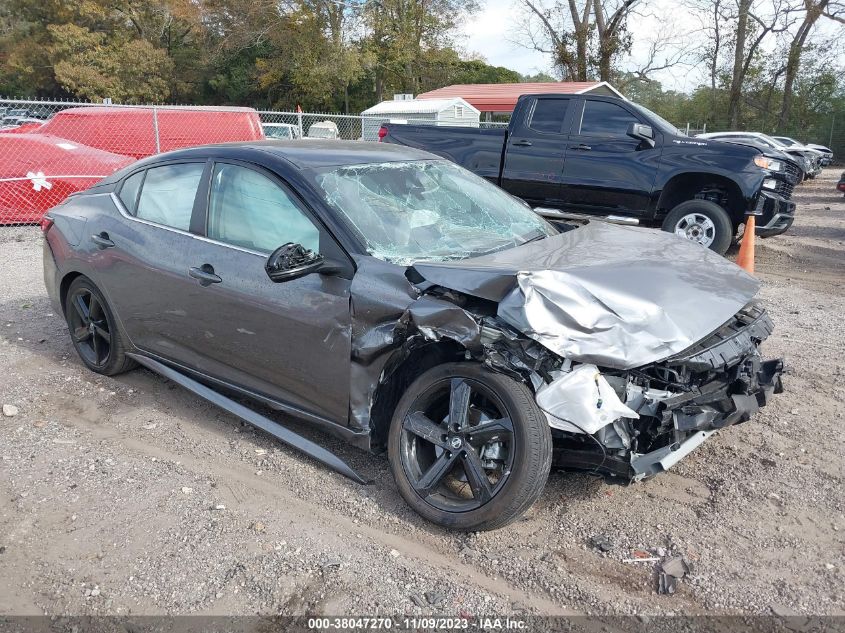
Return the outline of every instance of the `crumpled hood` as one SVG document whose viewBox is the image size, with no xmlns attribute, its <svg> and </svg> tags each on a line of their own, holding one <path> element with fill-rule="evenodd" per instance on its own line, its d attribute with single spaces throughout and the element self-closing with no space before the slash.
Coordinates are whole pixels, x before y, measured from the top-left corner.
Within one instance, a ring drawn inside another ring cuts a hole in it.
<svg viewBox="0 0 845 633">
<path fill-rule="evenodd" d="M 594 221 L 584 227 L 494 254 L 457 261 L 416 263 L 411 267 L 428 282 L 498 303 L 498 317 L 562 357 L 621 370 L 641 366 L 679 353 L 720 327 L 753 298 L 761 284 L 739 267 L 703 247 L 661 231 Z"/>
</svg>

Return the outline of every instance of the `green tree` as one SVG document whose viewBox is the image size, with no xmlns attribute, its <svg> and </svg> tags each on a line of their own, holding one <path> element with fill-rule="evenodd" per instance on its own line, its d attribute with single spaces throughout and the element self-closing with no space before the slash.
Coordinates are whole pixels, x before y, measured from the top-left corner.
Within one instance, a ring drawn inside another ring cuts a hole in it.
<svg viewBox="0 0 845 633">
<path fill-rule="evenodd" d="M 86 28 L 68 24 L 47 26 L 53 40 L 48 52 L 57 83 L 70 92 L 85 99 L 98 100 L 109 97 L 119 102 L 163 101 L 169 97 L 168 77 L 172 71 L 173 64 L 164 51 L 141 39 L 114 39 L 109 41 L 105 34 L 92 32 Z"/>
</svg>

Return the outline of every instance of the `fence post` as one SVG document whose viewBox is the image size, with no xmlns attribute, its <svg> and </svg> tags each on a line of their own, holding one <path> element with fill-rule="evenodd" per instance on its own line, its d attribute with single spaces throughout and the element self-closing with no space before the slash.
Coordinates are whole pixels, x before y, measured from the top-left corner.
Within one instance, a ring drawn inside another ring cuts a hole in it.
<svg viewBox="0 0 845 633">
<path fill-rule="evenodd" d="M 686 135 L 689 136 L 690 126 L 689 122 L 687 122 L 686 129 Z"/>
<path fill-rule="evenodd" d="M 300 138 L 304 138 L 303 129 L 303 115 L 301 110 L 298 106 L 297 109 L 297 116 L 299 132 L 299 136 Z"/>
<path fill-rule="evenodd" d="M 157 107 L 155 104 L 153 107 L 153 123 L 155 136 L 155 140 L 156 154 L 160 153 L 160 140 L 158 118 L 158 112 Z"/>
</svg>

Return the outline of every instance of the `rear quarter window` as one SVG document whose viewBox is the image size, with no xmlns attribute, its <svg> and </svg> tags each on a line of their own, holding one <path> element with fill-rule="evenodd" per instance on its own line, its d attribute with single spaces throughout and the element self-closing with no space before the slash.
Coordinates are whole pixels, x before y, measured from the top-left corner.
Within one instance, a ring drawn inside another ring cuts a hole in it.
<svg viewBox="0 0 845 633">
<path fill-rule="evenodd" d="M 121 186 L 118 195 L 121 201 L 128 212 L 133 215 L 135 214 L 135 209 L 139 193 L 145 172 L 141 171 L 126 179 Z"/>
</svg>

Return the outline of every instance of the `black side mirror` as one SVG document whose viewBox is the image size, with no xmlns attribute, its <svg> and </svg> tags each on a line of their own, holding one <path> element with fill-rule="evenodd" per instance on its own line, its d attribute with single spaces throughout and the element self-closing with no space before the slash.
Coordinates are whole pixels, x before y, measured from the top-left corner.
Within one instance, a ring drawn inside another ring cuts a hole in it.
<svg viewBox="0 0 845 633">
<path fill-rule="evenodd" d="M 271 253 L 265 265 L 265 269 L 270 279 L 274 282 L 282 282 L 298 278 L 317 271 L 322 274 L 335 274 L 340 271 L 338 266 L 327 260 L 323 256 L 296 243 L 288 243 L 281 246 Z"/>
<path fill-rule="evenodd" d="M 650 125 L 635 123 L 631 123 L 626 134 L 631 137 L 639 140 L 647 144 L 648 146 L 653 148 L 655 145 L 653 129 Z"/>
</svg>

